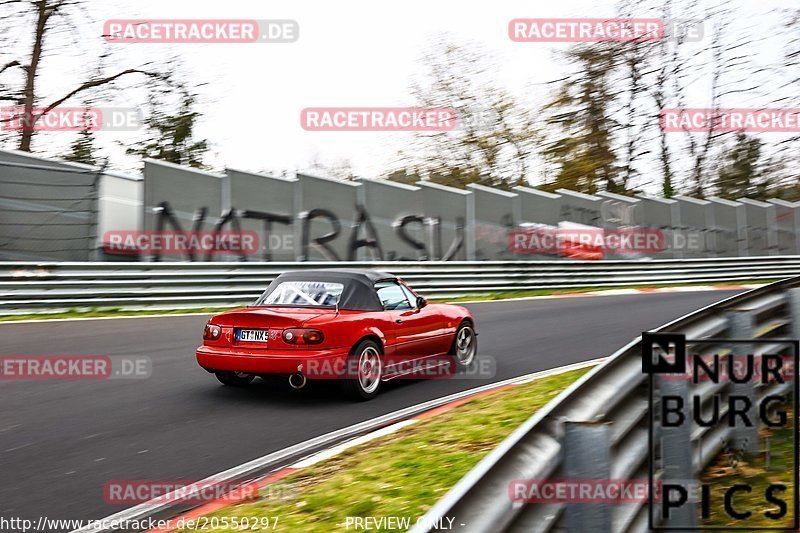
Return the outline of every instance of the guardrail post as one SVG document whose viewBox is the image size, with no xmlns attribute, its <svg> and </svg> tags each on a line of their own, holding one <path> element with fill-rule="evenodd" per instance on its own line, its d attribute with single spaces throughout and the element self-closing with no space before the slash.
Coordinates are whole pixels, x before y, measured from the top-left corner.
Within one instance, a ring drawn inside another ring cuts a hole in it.
<svg viewBox="0 0 800 533">
<path fill-rule="evenodd" d="M 792 339 L 800 339 L 800 288 L 792 288 L 788 290 L 787 300 L 790 317 L 791 327 L 790 327 Z"/>
<path fill-rule="evenodd" d="M 692 402 L 689 394 L 690 386 L 690 380 L 679 377 L 660 376 L 658 384 L 659 388 L 659 397 L 682 398 L 685 418 L 684 423 L 674 426 L 659 425 L 659 431 L 661 446 L 661 456 L 663 468 L 662 485 L 675 484 L 686 488 L 690 491 L 696 480 L 693 462 L 692 437 L 691 436 L 693 427 Z M 670 514 L 664 525 L 673 528 L 697 528 L 696 509 L 690 494 L 689 503 L 678 508 L 671 510 Z"/>
<path fill-rule="evenodd" d="M 743 383 L 730 382 L 730 394 L 742 397 L 747 397 L 750 401 L 751 408 L 746 411 L 747 416 L 754 423 L 749 427 L 739 423 L 731 429 L 731 449 L 741 451 L 745 451 L 751 454 L 759 453 L 758 413 L 754 380 L 750 379 Z M 752 311 L 732 309 L 728 311 L 729 337 L 733 339 L 745 340 L 754 339 L 754 319 Z M 753 352 L 753 346 L 748 344 L 737 344 L 733 345 L 734 353 L 743 359 Z"/>
<path fill-rule="evenodd" d="M 586 481 L 591 480 L 607 481 L 610 477 L 610 446 L 609 425 L 590 422 L 571 422 L 567 421 L 564 428 L 564 471 L 566 480 Z M 603 531 L 612 531 L 611 503 L 566 503 L 565 517 L 568 532 Z"/>
</svg>

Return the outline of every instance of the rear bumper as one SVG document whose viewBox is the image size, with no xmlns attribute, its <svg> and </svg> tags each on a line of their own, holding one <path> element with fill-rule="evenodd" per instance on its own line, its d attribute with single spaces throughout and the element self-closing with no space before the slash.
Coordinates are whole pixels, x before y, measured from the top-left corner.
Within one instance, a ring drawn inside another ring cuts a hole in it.
<svg viewBox="0 0 800 533">
<path fill-rule="evenodd" d="M 199 365 L 209 371 L 233 371 L 257 374 L 290 374 L 301 372 L 310 380 L 319 379 L 334 379 L 341 375 L 349 355 L 347 349 L 318 351 L 288 352 L 264 354 L 237 350 L 229 348 L 222 349 L 208 346 L 201 346 L 196 351 L 196 358 Z"/>
</svg>

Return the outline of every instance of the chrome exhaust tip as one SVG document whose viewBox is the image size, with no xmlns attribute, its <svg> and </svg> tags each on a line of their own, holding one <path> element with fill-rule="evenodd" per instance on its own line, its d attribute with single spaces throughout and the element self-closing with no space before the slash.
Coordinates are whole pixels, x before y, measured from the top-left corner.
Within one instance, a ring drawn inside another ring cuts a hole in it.
<svg viewBox="0 0 800 533">
<path fill-rule="evenodd" d="M 289 385 L 294 389 L 301 389 L 305 387 L 307 383 L 307 379 L 302 373 L 298 372 L 299 373 L 291 374 L 288 379 Z"/>
</svg>

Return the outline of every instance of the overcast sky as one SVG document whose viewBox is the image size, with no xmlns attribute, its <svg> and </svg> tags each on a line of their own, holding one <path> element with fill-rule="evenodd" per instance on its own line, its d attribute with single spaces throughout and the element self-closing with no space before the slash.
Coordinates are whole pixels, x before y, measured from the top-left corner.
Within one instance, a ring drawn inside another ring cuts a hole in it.
<svg viewBox="0 0 800 533">
<path fill-rule="evenodd" d="M 158 62 L 175 55 L 180 58 L 183 77 L 198 85 L 199 108 L 205 115 L 197 134 L 211 141 L 214 166 L 256 170 L 303 169 L 315 158 L 329 163 L 344 159 L 350 160 L 357 174 L 372 178 L 392 166 L 397 151 L 406 146 L 408 133 L 305 132 L 300 125 L 300 111 L 305 107 L 365 106 L 413 106 L 409 89 L 412 78 L 422 72 L 420 58 L 433 40 L 446 33 L 453 42 L 476 42 L 488 49 L 497 60 L 496 81 L 529 106 L 539 106 L 548 95 L 543 84 L 562 75 L 564 66 L 554 53 L 567 45 L 511 42 L 507 34 L 508 21 L 517 17 L 614 17 L 616 2 L 608 0 L 563 0 L 556 2 L 508 0 L 469 3 L 462 0 L 407 0 L 403 2 L 304 0 L 285 1 L 219 0 L 135 0 L 124 1 L 89 0 L 85 16 L 73 19 L 79 34 L 65 34 L 50 41 L 51 53 L 46 57 L 41 84 L 47 95 L 60 96 L 92 69 L 93 59 L 106 45 L 115 49 L 115 68 L 143 61 Z M 101 37 L 105 19 L 144 18 L 213 18 L 292 19 L 299 23 L 300 38 L 291 44 L 145 44 L 105 45 Z M 766 63 L 779 57 L 783 44 L 770 37 L 781 17 L 777 11 L 790 3 L 776 0 L 731 0 L 740 15 L 735 22 L 744 30 L 765 37 L 759 44 L 758 56 Z M 136 161 L 122 157 L 115 141 L 126 143 L 136 138 L 136 134 L 100 133 L 98 137 L 118 168 L 130 168 Z M 142 92 L 122 91 L 95 105 L 134 105 L 142 102 Z M 54 151 L 74 134 L 52 133 L 38 146 Z M 758 105 L 758 95 L 747 94 L 730 104 Z M 700 78 L 695 93 L 700 101 L 707 91 Z M 77 46 L 63 47 L 71 39 L 78 39 Z M 705 44 L 698 44 L 698 54 L 703 54 Z M 23 54 L 30 46 L 24 42 Z"/>
</svg>

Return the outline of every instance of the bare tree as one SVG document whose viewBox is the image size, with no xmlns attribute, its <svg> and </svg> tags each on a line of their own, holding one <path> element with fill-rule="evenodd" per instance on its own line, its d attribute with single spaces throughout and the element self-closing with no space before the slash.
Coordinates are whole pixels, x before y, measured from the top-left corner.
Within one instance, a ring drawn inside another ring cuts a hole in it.
<svg viewBox="0 0 800 533">
<path fill-rule="evenodd" d="M 401 153 L 402 166 L 438 182 L 458 187 L 477 182 L 498 187 L 510 187 L 526 180 L 529 159 L 535 148 L 537 132 L 532 113 L 517 102 L 509 93 L 494 82 L 494 65 L 486 51 L 475 45 L 454 43 L 443 39 L 431 47 L 431 52 L 423 58 L 426 75 L 413 81 L 412 91 L 421 107 L 453 108 L 456 116 L 456 127 L 453 131 L 419 132 L 411 149 Z"/>
<path fill-rule="evenodd" d="M 168 83 L 169 74 L 150 68 L 147 64 L 118 70 L 114 72 L 99 72 L 85 80 L 77 82 L 73 88 L 45 103 L 41 102 L 40 92 L 37 82 L 43 67 L 43 60 L 49 37 L 59 23 L 71 24 L 70 14 L 78 10 L 82 10 L 84 2 L 80 0 L 0 0 L 0 9 L 16 9 L 17 13 L 5 13 L 3 18 L 8 20 L 15 15 L 27 14 L 32 24 L 30 52 L 27 58 L 8 58 L 0 68 L 0 76 L 18 69 L 21 73 L 21 82 L 17 84 L 13 83 L 0 83 L 1 90 L 0 99 L 16 102 L 20 107 L 18 116 L 5 119 L 20 121 L 23 125 L 19 132 L 18 149 L 24 151 L 31 151 L 32 143 L 36 131 L 35 124 L 44 115 L 72 99 L 104 86 L 111 85 L 122 78 L 136 75 Z"/>
<path fill-rule="evenodd" d="M 735 42 L 731 42 L 730 23 L 735 18 L 733 11 L 725 4 L 708 8 L 705 20 L 714 20 L 710 46 L 711 58 L 706 66 L 710 84 L 708 103 L 705 107 L 713 112 L 719 109 L 730 96 L 741 94 L 754 94 L 760 84 L 751 80 L 756 72 L 752 64 L 752 52 L 755 41 L 738 31 L 735 35 Z M 686 181 L 687 190 L 694 196 L 702 198 L 706 193 L 709 183 L 715 172 L 714 164 L 719 161 L 719 153 L 723 148 L 723 140 L 732 136 L 731 132 L 719 130 L 717 121 L 714 117 L 709 123 L 707 130 L 697 133 L 685 131 L 686 147 L 692 165 Z M 680 108 L 684 106 L 686 89 L 689 83 L 688 76 L 673 76 L 675 91 Z"/>
</svg>

